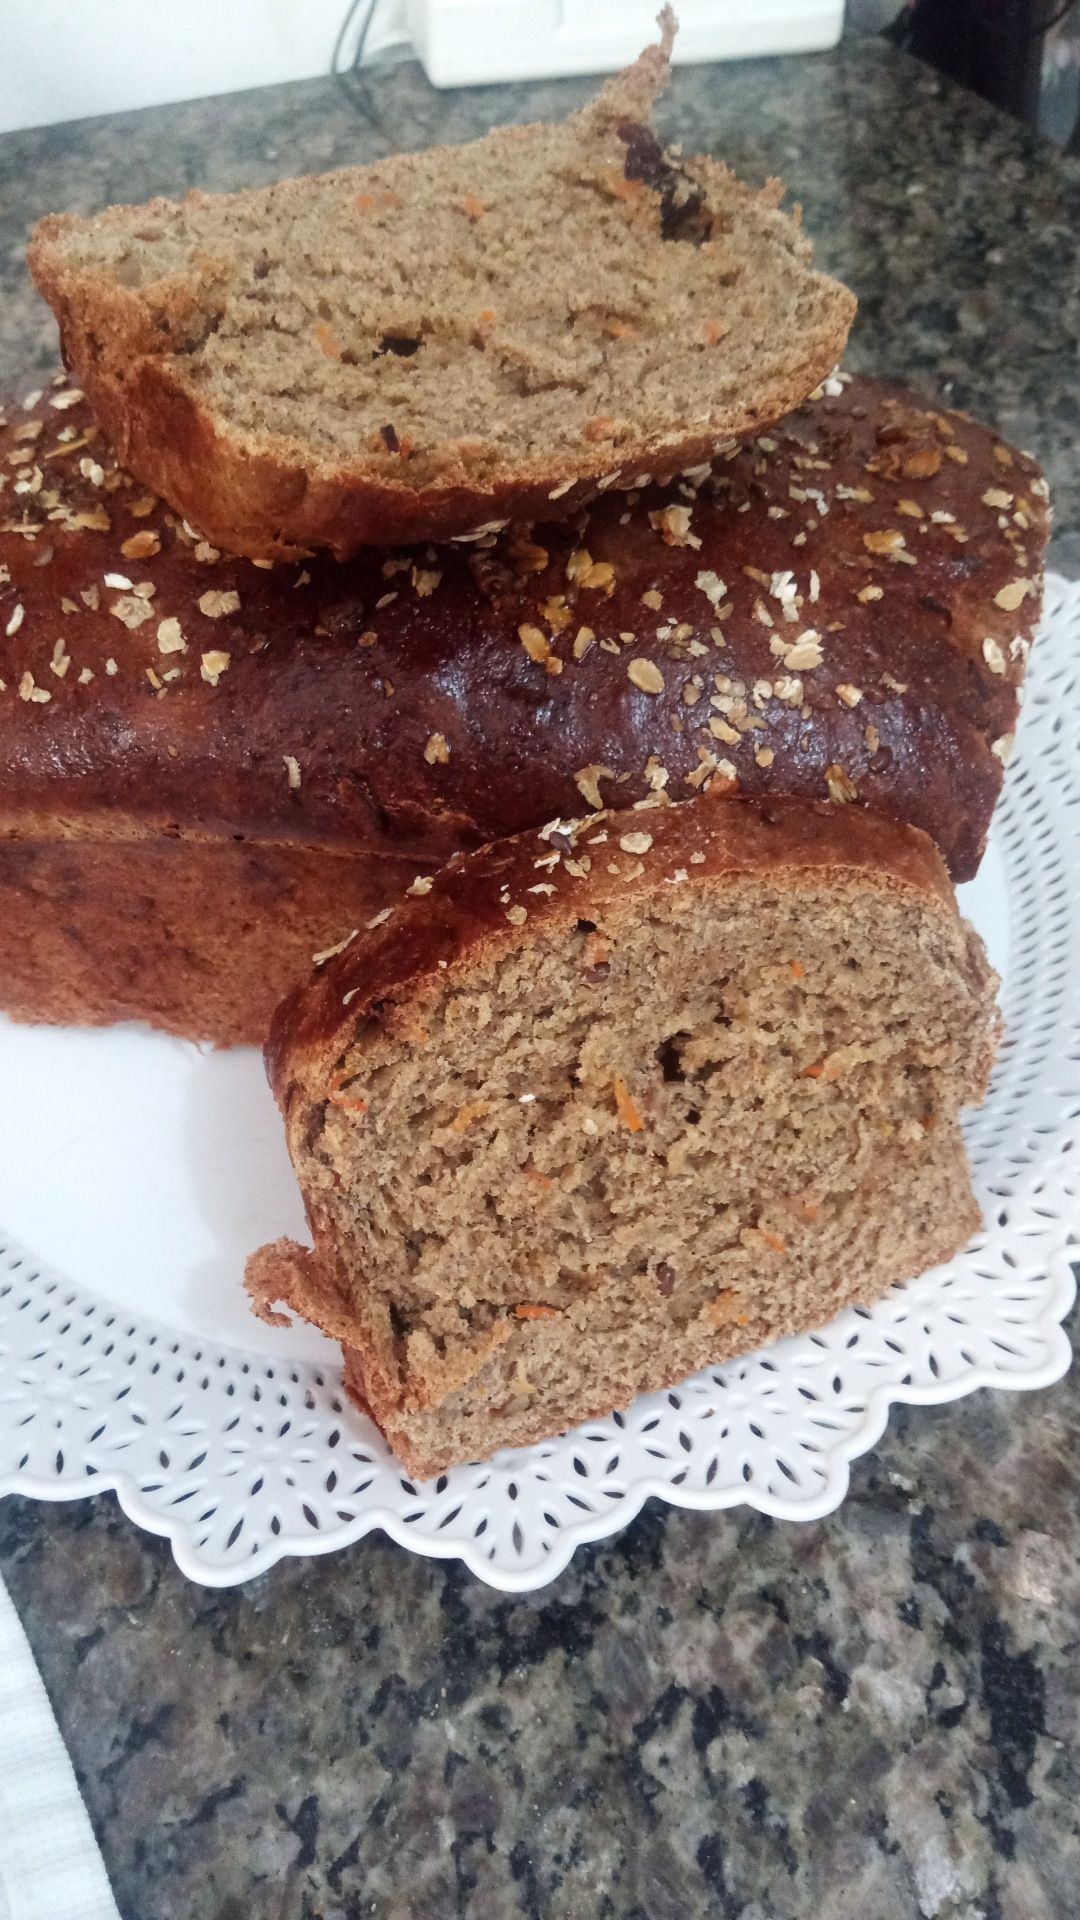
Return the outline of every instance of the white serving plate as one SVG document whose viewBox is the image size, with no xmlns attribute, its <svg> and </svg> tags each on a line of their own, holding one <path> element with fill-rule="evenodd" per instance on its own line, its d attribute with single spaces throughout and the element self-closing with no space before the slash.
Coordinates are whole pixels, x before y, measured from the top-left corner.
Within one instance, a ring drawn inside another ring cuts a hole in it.
<svg viewBox="0 0 1080 1920">
<path fill-rule="evenodd" d="M 378 1526 L 417 1552 L 462 1558 L 487 1582 L 518 1591 L 550 1581 L 580 1544 L 626 1525 L 649 1495 L 705 1509 L 745 1502 L 782 1518 L 816 1518 L 843 1499 L 850 1460 L 876 1441 L 893 1401 L 940 1402 L 984 1386 L 1041 1387 L 1065 1372 L 1070 1350 L 1060 1323 L 1074 1296 L 1069 1257 L 1080 1212 L 1080 587 L 1051 579 L 1042 636 L 1034 652 L 1021 739 L 980 876 L 961 896 L 1001 975 L 1008 1036 L 988 1100 L 966 1129 L 987 1227 L 956 1260 L 813 1333 L 714 1369 L 569 1435 L 413 1486 L 372 1424 L 342 1398 L 337 1350 L 309 1327 L 267 1328 L 249 1312 L 241 1281 L 246 1253 L 282 1232 L 304 1237 L 303 1211 L 257 1052 L 215 1053 L 133 1027 L 96 1032 L 0 1027 L 0 1490 L 63 1499 L 110 1487 L 136 1522 L 170 1537 L 178 1562 L 191 1577 L 216 1586 L 244 1580 L 286 1555 L 329 1551 Z"/>
</svg>

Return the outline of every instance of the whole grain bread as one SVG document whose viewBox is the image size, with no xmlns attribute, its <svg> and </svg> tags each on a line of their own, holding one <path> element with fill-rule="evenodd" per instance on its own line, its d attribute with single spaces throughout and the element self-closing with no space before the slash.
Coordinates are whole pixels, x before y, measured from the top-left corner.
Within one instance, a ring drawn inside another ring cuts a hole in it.
<svg viewBox="0 0 1080 1920">
<path fill-rule="evenodd" d="M 716 160 L 665 153 L 647 123 L 654 94 L 667 83 L 673 22 L 666 11 L 662 41 L 564 124 L 505 128 L 467 146 L 390 157 L 374 165 L 249 191 L 111 208 L 90 220 L 54 214 L 38 224 L 29 251 L 33 276 L 57 314 L 65 352 L 125 464 L 217 545 L 259 558 L 328 547 L 340 558 L 367 544 L 445 537 L 501 516 L 566 516 L 600 483 L 631 485 L 638 474 L 667 475 L 795 408 L 841 356 L 856 305 L 847 290 L 814 270 L 797 220 L 779 210 L 779 183 L 752 193 Z"/>
<path fill-rule="evenodd" d="M 929 830 L 958 880 L 975 872 L 1002 777 L 1039 601 L 1048 507 L 1037 467 L 985 429 L 890 384 L 846 376 L 713 470 L 632 496 L 609 494 L 560 526 L 517 524 L 469 543 L 266 568 L 223 556 L 117 467 L 84 399 L 62 380 L 0 409 L 0 722 L 0 1005 L 21 1018 L 101 1021 L 140 1017 L 202 1040 L 263 1042 L 274 1004 L 319 952 L 380 912 L 413 878 L 457 850 L 596 805 L 728 790 L 837 795 Z"/>
<path fill-rule="evenodd" d="M 740 1351 L 817 1323 L 954 1253 L 979 1225 L 957 1115 L 984 1095 L 997 1038 L 994 981 L 977 936 L 960 920 L 942 862 L 926 835 L 828 802 L 705 800 L 566 821 L 455 859 L 296 989 L 276 1016 L 266 1056 L 315 1240 L 313 1252 L 282 1242 L 253 1258 L 248 1285 L 258 1309 L 273 1318 L 283 1302 L 344 1342 L 350 1383 L 414 1475 L 548 1436 Z"/>
</svg>

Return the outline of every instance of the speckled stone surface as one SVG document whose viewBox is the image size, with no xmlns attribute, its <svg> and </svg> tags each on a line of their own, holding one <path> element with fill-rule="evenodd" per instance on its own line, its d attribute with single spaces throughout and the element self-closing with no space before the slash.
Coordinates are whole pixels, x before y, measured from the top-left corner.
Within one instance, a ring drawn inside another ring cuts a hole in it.
<svg viewBox="0 0 1080 1920">
<path fill-rule="evenodd" d="M 697 1920 L 1072 1920 L 1080 1911 L 1080 1392 L 1069 1380 L 1046 1394 L 978 1397 L 938 1411 L 899 1412 L 835 1517 L 807 1526 L 649 1509 L 618 1539 L 582 1552 L 554 1588 L 519 1600 L 497 1596 L 451 1565 L 423 1562 L 373 1538 L 345 1555 L 285 1565 L 247 1589 L 216 1594 L 184 1583 L 162 1543 L 136 1533 L 108 1498 L 71 1508 L 0 1504 L 0 1565 L 26 1624 L 86 1793 L 125 1920 Z M 877 43 L 852 43 L 822 58 L 680 72 L 663 114 L 687 145 L 716 147 L 752 179 L 782 171 L 801 196 L 823 260 L 851 281 L 863 300 L 851 363 L 903 375 L 992 421 L 1046 462 L 1059 510 L 1055 563 L 1080 572 L 1079 167 Z M 379 79 L 375 126 L 342 90 L 316 83 L 0 139 L 0 383 L 53 364 L 52 323 L 28 289 L 20 259 L 27 227 L 40 212 L 203 186 L 232 187 L 563 109 L 586 96 L 585 81 L 437 96 L 409 66 Z"/>
</svg>

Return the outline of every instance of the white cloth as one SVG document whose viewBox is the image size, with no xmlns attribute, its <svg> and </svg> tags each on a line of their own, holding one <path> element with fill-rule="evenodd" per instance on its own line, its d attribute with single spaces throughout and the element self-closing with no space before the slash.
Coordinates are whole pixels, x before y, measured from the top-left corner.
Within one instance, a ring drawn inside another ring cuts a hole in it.
<svg viewBox="0 0 1080 1920">
<path fill-rule="evenodd" d="M 27 1640 L 11 1600 L 0 1581 L 0 1920 L 120 1920 L 73 1770 Z"/>
</svg>

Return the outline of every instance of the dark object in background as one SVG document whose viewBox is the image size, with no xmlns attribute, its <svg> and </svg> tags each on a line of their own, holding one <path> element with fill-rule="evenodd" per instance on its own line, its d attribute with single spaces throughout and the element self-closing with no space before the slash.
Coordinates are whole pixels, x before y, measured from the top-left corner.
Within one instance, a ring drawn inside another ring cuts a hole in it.
<svg viewBox="0 0 1080 1920">
<path fill-rule="evenodd" d="M 1080 34 L 1077 30 L 1076 0 L 910 0 L 888 31 L 889 39 L 1053 138 L 1075 145 L 1080 73 Z"/>
</svg>

